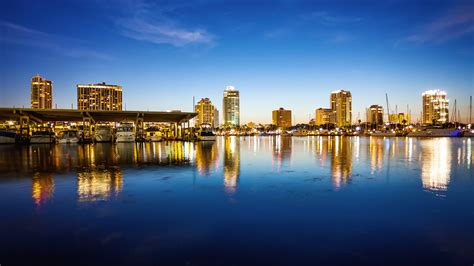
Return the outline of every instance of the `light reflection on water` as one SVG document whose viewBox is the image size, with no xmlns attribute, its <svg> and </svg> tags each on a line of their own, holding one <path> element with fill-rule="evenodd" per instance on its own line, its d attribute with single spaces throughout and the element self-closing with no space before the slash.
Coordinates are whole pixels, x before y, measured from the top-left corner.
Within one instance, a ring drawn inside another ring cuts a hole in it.
<svg viewBox="0 0 474 266">
<path fill-rule="evenodd" d="M 389 171 L 391 167 L 420 168 L 420 178 L 423 189 L 440 192 L 448 190 L 451 179 L 451 170 L 453 164 L 466 166 L 469 170 L 473 160 L 472 139 L 453 139 L 445 138 L 423 139 L 406 138 L 314 137 L 294 138 L 278 136 L 274 137 L 249 137 L 245 138 L 231 137 L 220 138 L 217 142 L 203 142 L 191 143 L 187 142 L 129 143 L 85 145 L 60 145 L 2 146 L 0 173 L 29 173 L 32 181 L 32 197 L 36 205 L 47 203 L 53 196 L 55 189 L 54 174 L 58 173 L 77 172 L 77 192 L 79 201 L 109 200 L 111 196 L 121 193 L 123 185 L 122 168 L 161 165 L 181 165 L 195 168 L 199 176 L 209 176 L 218 175 L 222 172 L 223 185 L 226 192 L 230 194 L 237 192 L 241 175 L 242 148 L 245 154 L 251 154 L 257 158 L 257 162 L 263 162 L 269 158 L 274 172 L 279 174 L 284 170 L 289 172 L 297 170 L 292 168 L 295 162 L 314 168 L 323 176 L 328 166 L 330 170 L 328 175 L 334 188 L 339 188 L 351 182 L 354 177 L 354 163 L 366 168 L 371 176 L 379 176 L 384 171 Z M 252 165 L 256 169 L 260 169 L 259 165 Z"/>
<path fill-rule="evenodd" d="M 155 258 L 163 259 L 163 265 L 208 265 L 217 261 L 234 265 L 251 265 L 254 258 L 265 257 L 269 265 L 329 265 L 334 264 L 357 265 L 399 265 L 431 263 L 449 265 L 470 262 L 474 259 L 472 196 L 474 181 L 472 177 L 472 140 L 461 138 L 438 138 L 434 139 L 357 137 L 221 137 L 215 142 L 180 142 L 62 145 L 0 146 L 0 208 L 5 214 L 0 223 L 0 257 L 20 260 L 25 257 L 44 258 L 44 253 L 67 259 L 79 253 L 88 263 L 107 258 L 102 265 L 117 264 L 156 264 Z M 405 261 L 418 256 L 422 256 L 422 261 Z"/>
</svg>

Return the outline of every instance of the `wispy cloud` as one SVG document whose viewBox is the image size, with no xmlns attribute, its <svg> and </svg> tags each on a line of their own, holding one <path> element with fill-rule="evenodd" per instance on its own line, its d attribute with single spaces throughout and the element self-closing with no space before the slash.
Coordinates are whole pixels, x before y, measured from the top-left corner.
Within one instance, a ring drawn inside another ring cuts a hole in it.
<svg viewBox="0 0 474 266">
<path fill-rule="evenodd" d="M 178 9 L 188 6 L 181 3 L 177 3 L 164 5 L 159 5 L 154 2 L 146 0 L 123 0 L 119 3 L 125 7 L 120 9 L 123 11 L 121 19 L 112 18 L 116 25 L 120 34 L 126 37 L 137 40 L 158 44 L 169 44 L 178 47 L 195 44 L 215 45 L 215 36 L 202 27 L 194 27 L 186 26 L 184 22 L 175 17 Z"/>
<path fill-rule="evenodd" d="M 205 29 L 188 29 L 171 25 L 164 21 L 148 21 L 143 18 L 133 18 L 129 19 L 124 19 L 119 21 L 118 24 L 120 27 L 120 33 L 127 37 L 141 41 L 146 41 L 157 44 L 170 44 L 179 47 L 191 44 L 214 44 L 214 36 L 206 31 Z"/>
<path fill-rule="evenodd" d="M 80 47 L 76 44 L 81 41 L 73 40 L 40 31 L 7 21 L 0 21 L 0 33 L 1 31 L 0 40 L 3 42 L 12 44 L 32 47 L 44 50 L 53 54 L 59 54 L 63 56 L 78 58 L 89 58 L 103 60 L 110 60 L 113 58 L 106 54 L 86 48 Z"/>
<path fill-rule="evenodd" d="M 426 43 L 442 43 L 470 34 L 474 34 L 474 5 L 470 4 L 470 5 L 454 9 L 447 12 L 446 14 L 435 19 L 430 23 L 423 25 L 414 33 L 402 39 L 400 42 L 419 43 L 419 44 Z"/>
</svg>

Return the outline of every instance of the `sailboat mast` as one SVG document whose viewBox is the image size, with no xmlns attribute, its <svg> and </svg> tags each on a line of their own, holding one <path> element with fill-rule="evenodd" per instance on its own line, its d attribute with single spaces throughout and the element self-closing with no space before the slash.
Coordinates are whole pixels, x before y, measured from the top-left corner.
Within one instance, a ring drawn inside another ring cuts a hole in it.
<svg viewBox="0 0 474 266">
<path fill-rule="evenodd" d="M 390 112 L 389 105 L 388 96 L 386 92 L 386 101 L 387 109 L 388 121 L 390 124 Z"/>
</svg>

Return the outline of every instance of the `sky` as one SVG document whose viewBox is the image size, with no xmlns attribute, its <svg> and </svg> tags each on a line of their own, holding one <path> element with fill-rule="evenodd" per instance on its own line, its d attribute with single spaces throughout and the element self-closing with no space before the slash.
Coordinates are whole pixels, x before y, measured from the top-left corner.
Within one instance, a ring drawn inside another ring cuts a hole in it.
<svg viewBox="0 0 474 266">
<path fill-rule="evenodd" d="M 0 106 L 30 106 L 30 78 L 38 73 L 53 82 L 53 103 L 60 108 L 76 107 L 76 85 L 104 82 L 123 86 L 123 100 L 129 110 L 172 110 L 193 111 L 193 95 L 198 100 L 207 96 L 221 111 L 223 91 L 229 85 L 235 86 L 241 93 L 241 122 L 271 123 L 271 110 L 281 107 L 292 110 L 296 123 L 306 123 L 313 117 L 315 108 L 329 107 L 329 95 L 333 90 L 344 89 L 352 92 L 353 120 L 365 120 L 365 107 L 374 104 L 386 105 L 385 96 L 387 92 L 391 112 L 410 110 L 415 122 L 421 113 L 421 92 L 432 89 L 441 89 L 447 91 L 452 111 L 455 98 L 463 121 L 469 122 L 469 97 L 474 93 L 474 1 L 354 1 L 286 1 L 233 1 L 203 0 L 197 1 L 105 0 L 2 0 L 0 5 Z"/>
</svg>

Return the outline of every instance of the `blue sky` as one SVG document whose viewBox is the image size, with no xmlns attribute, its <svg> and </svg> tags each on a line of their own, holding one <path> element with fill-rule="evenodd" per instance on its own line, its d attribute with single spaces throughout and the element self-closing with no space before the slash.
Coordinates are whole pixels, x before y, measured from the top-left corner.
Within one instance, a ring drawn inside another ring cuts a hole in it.
<svg viewBox="0 0 474 266">
<path fill-rule="evenodd" d="M 382 104 L 385 108 L 385 93 L 388 93 L 392 111 L 405 111 L 408 104 L 415 119 L 421 111 L 421 92 L 430 89 L 444 89 L 453 104 L 456 98 L 465 122 L 468 118 L 469 97 L 474 90 L 474 5 L 472 1 L 215 1 L 208 0 L 194 1 L 105 0 L 60 1 L 6 0 L 0 2 L 0 57 L 0 106 L 29 106 L 29 81 L 33 75 L 39 74 L 54 82 L 54 103 L 65 109 L 76 103 L 76 84 L 104 82 L 122 85 L 128 110 L 166 110 L 171 109 L 192 110 L 192 98 L 209 97 L 221 110 L 223 89 L 228 85 L 235 85 L 241 92 L 241 122 L 271 122 L 271 110 L 283 107 L 292 110 L 297 122 L 307 122 L 317 107 L 329 107 L 329 92 L 343 88 L 353 93 L 353 118 L 364 117 L 365 107 L 372 104 Z"/>
</svg>

